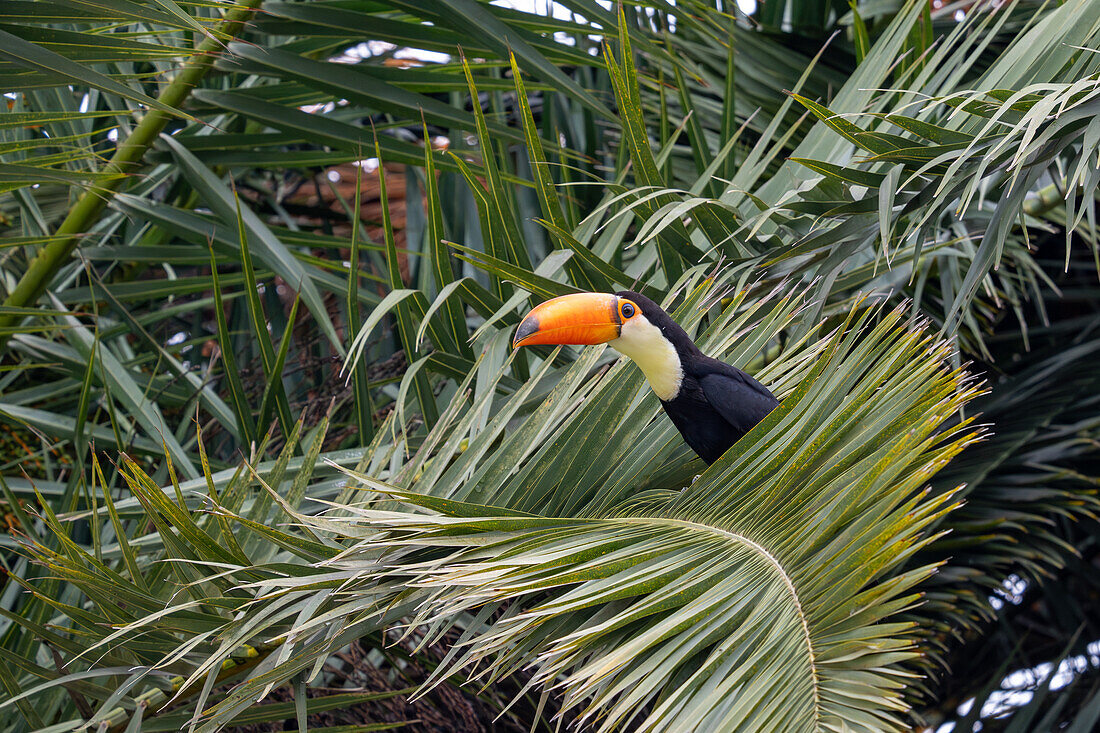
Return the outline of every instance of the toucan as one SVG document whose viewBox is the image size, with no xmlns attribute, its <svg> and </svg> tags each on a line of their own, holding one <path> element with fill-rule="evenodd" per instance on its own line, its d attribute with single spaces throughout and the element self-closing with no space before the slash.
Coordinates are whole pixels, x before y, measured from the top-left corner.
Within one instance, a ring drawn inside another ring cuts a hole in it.
<svg viewBox="0 0 1100 733">
<path fill-rule="evenodd" d="M 606 343 L 637 364 L 668 415 L 687 443 L 709 466 L 778 405 L 778 400 L 766 387 L 740 369 L 705 355 L 682 328 L 659 305 L 633 290 L 614 293 L 575 293 L 554 298 L 534 307 L 519 324 L 512 347 L 536 345 L 584 345 Z"/>
</svg>

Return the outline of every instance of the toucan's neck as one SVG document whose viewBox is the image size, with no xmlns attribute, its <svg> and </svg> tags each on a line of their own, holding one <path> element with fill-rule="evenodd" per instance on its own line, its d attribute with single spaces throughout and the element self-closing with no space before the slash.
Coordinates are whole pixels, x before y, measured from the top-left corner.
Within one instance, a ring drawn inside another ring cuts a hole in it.
<svg viewBox="0 0 1100 733">
<path fill-rule="evenodd" d="M 609 342 L 609 345 L 636 363 L 643 373 L 655 394 L 662 400 L 667 402 L 675 398 L 679 393 L 684 374 L 683 355 L 674 343 L 666 335 L 666 330 L 658 327 L 640 315 L 622 324 L 619 337 Z M 691 347 L 697 351 L 692 342 Z"/>
</svg>

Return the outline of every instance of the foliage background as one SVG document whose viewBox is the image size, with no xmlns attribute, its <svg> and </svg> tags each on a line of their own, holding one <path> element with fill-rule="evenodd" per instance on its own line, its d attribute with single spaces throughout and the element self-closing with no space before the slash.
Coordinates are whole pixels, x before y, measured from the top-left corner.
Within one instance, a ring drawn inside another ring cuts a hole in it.
<svg viewBox="0 0 1100 733">
<path fill-rule="evenodd" d="M 710 347 L 791 394 L 852 313 L 869 313 L 865 332 L 902 317 L 947 339 L 941 358 L 987 385 L 954 377 L 938 418 L 979 416 L 985 436 L 932 477 L 926 516 L 906 526 L 936 541 L 888 550 L 884 576 L 921 594 L 881 609 L 915 628 L 882 664 L 905 681 L 851 705 L 847 724 L 949 729 L 1090 730 L 1100 715 L 1096 500 L 1098 405 L 1095 199 L 1099 140 L 1100 4 L 1088 1 L 942 4 L 797 0 L 764 4 L 750 17 L 731 4 L 566 2 L 560 18 L 467 0 L 271 2 L 219 2 L 34 0 L 0 7 L 0 72 L 8 105 L 0 116 L 0 282 L 7 296 L 0 317 L 3 510 L 0 666 L 4 730 L 178 730 L 199 709 L 206 724 L 381 729 L 415 719 L 441 730 L 485 730 L 517 695 L 497 726 L 550 728 L 552 715 L 584 713 L 526 687 L 532 673 L 497 657 L 489 687 L 463 686 L 448 645 L 506 614 L 510 596 L 480 608 L 440 591 L 448 622 L 399 642 L 354 602 L 403 589 L 376 586 L 375 541 L 411 541 L 386 512 L 425 522 L 414 497 L 318 516 L 364 497 L 343 467 L 392 497 L 392 486 L 464 504 L 426 509 L 469 513 L 473 504 L 567 518 L 650 510 L 702 471 L 630 371 L 596 350 L 508 354 L 511 330 L 531 302 L 576 289 L 640 288 L 673 306 Z M 874 356 L 934 394 L 930 355 L 865 335 Z M 802 475 L 784 493 L 800 511 L 831 490 Z M 824 398 L 810 412 L 826 426 L 848 414 Z M 728 477 L 708 472 L 691 491 L 729 491 Z M 334 577 L 314 578 L 338 550 L 351 549 Z M 907 414 L 897 404 L 867 401 L 886 419 Z M 752 443 L 777 457 L 792 438 Z M 885 481 L 883 499 L 902 503 L 910 494 Z M 408 691 L 429 678 L 440 684 L 416 702 Z M 972 434 L 949 419 L 944 433 L 966 443 Z M 772 673 L 760 698 L 784 691 Z M 773 538 L 782 547 L 805 523 Z"/>
</svg>

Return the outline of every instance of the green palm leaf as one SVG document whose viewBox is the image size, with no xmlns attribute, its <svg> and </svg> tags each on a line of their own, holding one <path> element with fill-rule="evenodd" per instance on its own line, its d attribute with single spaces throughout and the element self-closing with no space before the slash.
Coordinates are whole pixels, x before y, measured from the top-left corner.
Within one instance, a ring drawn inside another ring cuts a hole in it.
<svg viewBox="0 0 1100 733">
<path fill-rule="evenodd" d="M 890 619 L 918 600 L 912 588 L 932 573 L 932 565 L 898 572 L 899 565 L 933 538 L 926 530 L 952 507 L 950 491 L 931 498 L 922 489 L 937 470 L 977 436 L 966 422 L 941 432 L 943 422 L 978 392 L 959 372 L 946 367 L 947 348 L 932 337 L 900 328 L 901 314 L 870 312 L 853 316 L 825 342 L 819 357 L 776 411 L 688 487 L 655 495 L 642 505 L 630 498 L 602 510 L 599 492 L 563 515 L 548 504 L 535 514 L 513 510 L 529 503 L 522 492 L 496 495 L 498 506 L 437 498 L 417 491 L 423 472 L 404 490 L 351 471 L 364 487 L 414 509 L 349 505 L 332 518 L 296 516 L 315 532 L 352 537 L 355 543 L 323 566 L 339 584 L 333 599 L 295 622 L 290 638 L 303 640 L 324 629 L 329 637 L 351 622 L 340 606 L 356 598 L 397 599 L 418 609 L 403 625 L 420 646 L 434 643 L 456 625 L 467 633 L 432 678 L 436 682 L 465 667 L 480 685 L 523 671 L 529 683 L 562 694 L 563 705 L 604 731 L 632 725 L 641 730 L 902 730 L 904 663 L 917 657 L 908 625 Z M 611 372 L 599 400 L 626 374 Z M 553 411 L 540 411 L 527 420 L 545 426 Z"/>
<path fill-rule="evenodd" d="M 785 0 L 746 18 L 732 3 L 691 0 L 606 7 L 595 0 L 563 0 L 569 19 L 472 0 L 338 2 L 212 2 L 0 2 L 7 99 L 0 111 L 0 278 L 8 300 L 0 310 L 0 446 L 0 591 L 0 730 L 174 730 L 302 719 L 326 707 L 321 688 L 371 681 L 384 704 L 450 709 L 461 695 L 486 727 L 548 730 L 580 720 L 598 728 L 871 729 L 983 721 L 1009 675 L 1092 654 L 1097 534 L 1096 226 L 1100 6 L 1090 0 L 968 4 L 960 21 L 956 5 Z M 600 349 L 509 350 L 510 331 L 531 302 L 557 293 L 626 287 L 669 305 L 705 351 L 748 369 L 783 399 L 784 407 L 709 471 L 690 453 L 633 366 Z M 1090 726 L 1096 711 L 1090 666 L 1074 684 L 1040 693 L 1005 726 Z M 994 437 L 953 457 L 976 433 L 959 418 L 975 386 L 948 365 L 968 363 L 993 389 L 969 404 Z M 385 159 L 386 191 L 377 188 L 371 157 Z M 426 684 L 419 703 L 388 694 Z M 338 374 L 347 347 L 355 385 Z M 946 346 L 921 328 L 957 334 Z M 897 307 L 922 325 L 907 331 Z"/>
</svg>

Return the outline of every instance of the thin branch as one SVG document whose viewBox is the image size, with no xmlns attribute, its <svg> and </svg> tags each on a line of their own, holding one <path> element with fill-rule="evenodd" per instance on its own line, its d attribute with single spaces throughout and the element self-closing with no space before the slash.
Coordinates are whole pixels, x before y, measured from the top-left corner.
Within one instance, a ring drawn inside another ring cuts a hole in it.
<svg viewBox="0 0 1100 733">
<path fill-rule="evenodd" d="M 83 192 L 55 233 L 62 236 L 41 248 L 16 286 L 4 301 L 4 305 L 18 308 L 34 306 L 58 271 L 67 263 L 81 236 L 91 228 L 109 201 L 158 137 L 170 119 L 170 115 L 158 109 L 150 109 L 100 172 L 118 175 Z M 226 13 L 217 31 L 211 34 L 195 49 L 195 53 L 158 97 L 158 101 L 170 107 L 178 108 L 207 73 L 224 46 L 223 39 L 235 37 L 244 27 L 245 23 L 263 0 L 240 0 L 239 4 Z M 0 314 L 0 330 L 11 329 L 19 324 L 25 316 L 17 313 Z M 0 335 L 0 350 L 7 344 L 8 335 Z"/>
</svg>

